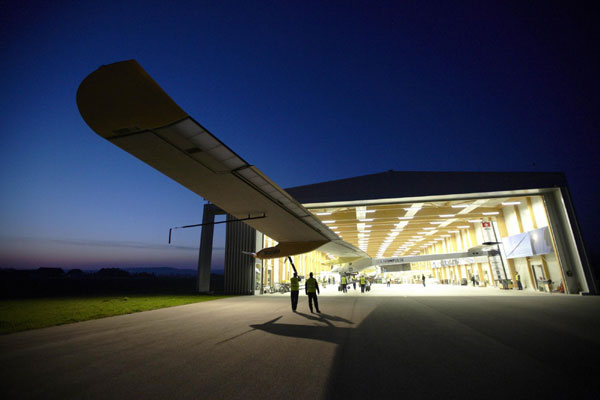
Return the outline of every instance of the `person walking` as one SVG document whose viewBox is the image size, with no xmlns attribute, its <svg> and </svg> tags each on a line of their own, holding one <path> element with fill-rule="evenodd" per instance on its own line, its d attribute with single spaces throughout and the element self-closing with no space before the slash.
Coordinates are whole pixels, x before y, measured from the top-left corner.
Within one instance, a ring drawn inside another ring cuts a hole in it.
<svg viewBox="0 0 600 400">
<path fill-rule="evenodd" d="M 310 272 L 309 277 L 305 283 L 305 291 L 308 297 L 309 303 L 309 308 L 312 314 L 313 312 L 313 303 L 314 301 L 314 306 L 317 313 L 321 313 L 320 312 L 318 304 L 317 294 L 320 294 L 318 283 L 314 277 L 313 279 L 313 274 L 314 273 Z"/>
<path fill-rule="evenodd" d="M 518 290 L 523 290 L 523 288 L 522 286 L 520 274 L 517 272 L 515 276 L 518 288 Z"/>
<path fill-rule="evenodd" d="M 347 293 L 347 279 L 345 275 L 341 277 L 341 284 L 343 293 Z"/>
<path fill-rule="evenodd" d="M 422 276 L 422 283 L 424 287 L 426 286 L 425 281 L 426 279 L 424 273 Z"/>
<path fill-rule="evenodd" d="M 298 276 L 296 272 L 294 272 L 293 277 L 290 278 L 291 307 L 294 312 L 296 311 L 298 302 L 299 294 L 299 280 Z"/>
<path fill-rule="evenodd" d="M 356 290 L 356 279 L 354 278 L 352 279 L 353 289 Z"/>
<path fill-rule="evenodd" d="M 365 292 L 366 280 L 365 276 L 361 274 L 360 279 L 361 293 L 363 293 Z"/>
<path fill-rule="evenodd" d="M 391 278 L 388 277 L 387 282 L 387 287 L 389 288 L 391 284 Z"/>
</svg>

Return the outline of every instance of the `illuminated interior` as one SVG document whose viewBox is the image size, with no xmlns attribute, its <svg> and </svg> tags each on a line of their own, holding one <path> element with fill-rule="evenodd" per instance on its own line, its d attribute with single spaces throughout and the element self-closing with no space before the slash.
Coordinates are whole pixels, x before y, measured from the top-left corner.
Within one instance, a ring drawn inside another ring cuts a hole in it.
<svg viewBox="0 0 600 400">
<path fill-rule="evenodd" d="M 474 278 L 479 286 L 500 286 L 505 278 L 510 289 L 515 285 L 514 275 L 519 272 L 524 289 L 552 291 L 561 291 L 564 279 L 562 270 L 555 252 L 554 240 L 549 229 L 547 212 L 542 197 L 532 196 L 425 202 L 384 204 L 338 207 L 312 206 L 308 209 L 341 238 L 365 251 L 371 258 L 401 257 L 459 252 L 493 241 L 502 242 L 500 248 L 504 272 L 501 278 L 494 273 L 492 261 L 482 257 L 435 261 L 424 261 L 411 263 L 410 270 L 448 284 L 460 284 L 467 280 L 470 284 Z M 307 275 L 311 271 L 323 279 L 334 266 L 325 262 L 336 257 L 316 251 L 304 255 L 292 257 L 300 275 Z M 266 286 L 288 281 L 293 271 L 289 262 L 283 259 L 265 260 L 263 281 Z M 536 236 L 545 236 L 550 245 L 541 253 L 533 250 L 509 249 L 512 237 L 520 239 L 523 234 L 528 234 L 528 240 L 542 240 Z M 363 272 L 385 281 L 389 278 L 399 282 L 412 281 L 405 278 L 412 274 L 390 273 L 373 268 Z M 494 237 L 486 237 L 485 226 L 490 226 Z M 265 237 L 265 246 L 271 246 L 276 243 Z"/>
</svg>

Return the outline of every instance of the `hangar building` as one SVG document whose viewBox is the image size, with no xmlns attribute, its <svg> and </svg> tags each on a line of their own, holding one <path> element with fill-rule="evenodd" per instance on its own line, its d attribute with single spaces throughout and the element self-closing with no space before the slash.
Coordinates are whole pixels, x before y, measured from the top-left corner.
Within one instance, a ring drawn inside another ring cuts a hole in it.
<svg viewBox="0 0 600 400">
<path fill-rule="evenodd" d="M 400 257 L 458 252 L 487 243 L 495 243 L 500 255 L 496 261 L 491 257 L 470 257 L 417 262 L 392 271 L 384 267 L 371 270 L 373 279 L 407 282 L 422 274 L 443 284 L 462 284 L 473 281 L 482 286 L 494 286 L 500 289 L 517 289 L 517 273 L 524 289 L 560 293 L 597 293 L 564 173 L 530 172 L 406 172 L 389 171 L 381 173 L 291 188 L 285 190 L 343 239 L 367 252 L 373 258 Z M 291 264 L 284 259 L 258 260 L 247 254 L 275 244 L 271 239 L 241 222 L 227 223 L 225 257 L 225 292 L 235 294 L 253 294 L 271 291 L 289 281 L 292 271 Z M 327 254 L 316 251 L 293 257 L 300 276 L 313 272 L 322 281 L 336 282 Z M 212 247 L 213 225 L 203 226 L 198 267 L 199 291 L 208 291 Z M 225 213 L 212 204 L 206 204 L 203 223 L 213 222 L 216 215 Z"/>
</svg>

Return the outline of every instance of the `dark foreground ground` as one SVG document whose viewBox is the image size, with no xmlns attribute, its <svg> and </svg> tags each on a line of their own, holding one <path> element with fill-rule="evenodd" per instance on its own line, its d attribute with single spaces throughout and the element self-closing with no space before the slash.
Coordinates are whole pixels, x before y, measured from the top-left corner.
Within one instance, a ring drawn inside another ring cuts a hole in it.
<svg viewBox="0 0 600 400">
<path fill-rule="evenodd" d="M 0 337 L 0 398 L 89 399 L 169 399 L 173 398 L 242 399 L 302 398 L 307 399 L 389 398 L 416 399 L 597 398 L 600 348 L 600 297 L 524 294 L 488 289 L 442 286 L 423 289 L 416 286 L 393 294 L 380 287 L 365 295 L 354 293 L 342 296 L 330 290 L 321 297 L 321 315 L 310 314 L 303 295 L 298 313 L 292 313 L 286 295 L 247 296 L 152 311 L 8 335 Z"/>
</svg>

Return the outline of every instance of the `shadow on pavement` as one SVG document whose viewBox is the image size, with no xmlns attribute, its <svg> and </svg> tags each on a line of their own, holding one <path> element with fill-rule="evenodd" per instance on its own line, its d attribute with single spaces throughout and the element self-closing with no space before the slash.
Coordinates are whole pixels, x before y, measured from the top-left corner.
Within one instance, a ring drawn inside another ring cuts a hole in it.
<svg viewBox="0 0 600 400">
<path fill-rule="evenodd" d="M 477 398 L 494 399 L 519 398 L 586 398 L 595 392 L 593 385 L 599 366 L 586 364 L 586 359 L 596 361 L 600 353 L 596 339 L 588 332 L 587 336 L 579 333 L 586 329 L 585 318 L 576 320 L 557 311 L 536 319 L 537 308 L 518 309 L 519 303 L 512 300 L 493 306 L 469 306 L 469 299 L 458 300 L 461 304 L 453 304 L 453 299 L 439 297 L 404 301 L 401 306 L 391 303 L 381 303 L 356 327 L 336 327 L 330 321 L 352 322 L 336 316 L 318 316 L 296 313 L 309 320 L 324 323 L 328 326 L 276 324 L 277 319 L 251 327 L 277 335 L 326 341 L 339 344 L 331 369 L 326 395 L 326 399 L 370 398 L 453 399 Z"/>
<path fill-rule="evenodd" d="M 344 318 L 327 314 L 322 313 L 318 314 L 308 314 L 296 311 L 295 313 L 307 319 L 325 323 L 328 325 L 333 326 L 330 321 L 343 322 L 349 324 L 353 324 L 353 322 Z"/>
<path fill-rule="evenodd" d="M 592 393 L 597 367 L 585 366 L 586 354 L 594 357 L 598 355 L 597 344 L 559 330 L 555 331 L 544 325 L 514 320 L 515 311 L 481 314 L 472 321 L 465 320 L 471 312 L 463 312 L 457 307 L 452 309 L 457 315 L 448 315 L 442 298 L 437 301 L 428 299 L 429 306 L 418 301 L 408 302 L 406 309 L 385 304 L 377 306 L 357 328 L 349 331 L 346 339 L 338 349 L 332 366 L 326 399 L 370 398 L 446 399 L 567 398 L 586 398 Z"/>
<path fill-rule="evenodd" d="M 272 334 L 290 337 L 302 338 L 318 340 L 340 344 L 344 342 L 350 328 L 340 328 L 336 327 L 324 318 L 320 318 L 310 315 L 297 312 L 297 314 L 314 321 L 325 322 L 327 326 L 300 325 L 294 324 L 278 324 L 274 323 L 282 317 L 280 317 L 262 324 L 258 324 L 250 325 L 251 328 L 264 331 Z"/>
</svg>

